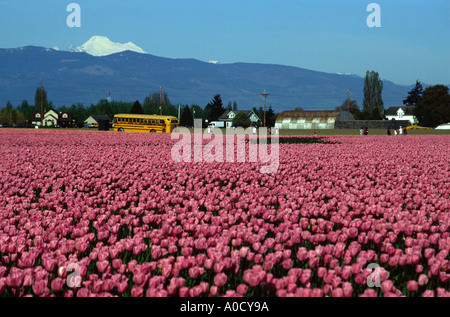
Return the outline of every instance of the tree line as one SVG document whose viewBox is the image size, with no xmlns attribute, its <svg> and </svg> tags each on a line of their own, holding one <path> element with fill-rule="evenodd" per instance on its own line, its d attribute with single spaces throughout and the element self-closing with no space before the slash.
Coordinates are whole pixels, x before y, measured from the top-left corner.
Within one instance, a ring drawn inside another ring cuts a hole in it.
<svg viewBox="0 0 450 317">
<path fill-rule="evenodd" d="M 29 105 L 28 100 L 23 100 L 21 104 L 15 107 L 8 101 L 5 108 L 0 109 L 0 125 L 30 125 L 34 113 L 41 111 L 41 99 L 44 112 L 52 109 L 63 112 L 71 112 L 78 126 L 82 126 L 85 119 L 92 115 L 108 115 L 111 119 L 116 114 L 123 113 L 162 114 L 178 117 L 178 112 L 180 107 L 180 124 L 184 126 L 194 126 L 194 119 L 202 119 L 204 127 L 214 121 L 218 121 L 219 117 L 227 110 L 239 112 L 237 101 L 230 102 L 224 107 L 220 94 L 215 95 L 211 101 L 204 107 L 195 104 L 175 106 L 171 102 L 167 93 L 155 92 L 144 98 L 143 105 L 138 101 L 134 102 L 112 101 L 105 99 L 100 100 L 97 104 L 86 107 L 81 103 L 58 107 L 48 100 L 46 89 L 42 89 L 42 100 L 41 96 L 41 89 L 37 88 L 35 96 L 35 105 Z M 442 85 L 436 85 L 423 89 L 421 82 L 416 80 L 416 85 L 408 94 L 403 104 L 407 106 L 414 106 L 414 113 L 421 126 L 435 127 L 441 124 L 450 122 L 450 102 L 449 87 Z M 364 92 L 363 107 L 361 111 L 356 100 L 347 99 L 335 109 L 342 111 L 346 110 L 350 111 L 356 120 L 379 120 L 386 119 L 384 105 L 382 98 L 383 83 L 376 71 L 367 72 L 364 81 Z M 272 128 L 275 124 L 277 115 L 270 106 L 266 112 L 266 125 Z M 263 125 L 264 109 L 253 107 L 253 112 L 262 120 L 258 125 Z M 245 120 L 236 125 L 245 126 L 250 123 Z"/>
<path fill-rule="evenodd" d="M 450 122 L 450 101 L 449 88 L 443 85 L 435 85 L 424 89 L 421 82 L 417 80 L 414 88 L 409 91 L 407 97 L 403 101 L 403 105 L 414 107 L 413 113 L 421 126 L 428 127 L 435 127 L 441 124 Z M 367 71 L 364 83 L 364 91 L 363 108 L 361 111 L 356 100 L 345 99 L 341 105 L 336 107 L 336 110 L 343 111 L 348 111 L 354 116 L 356 120 L 381 120 L 386 119 L 384 104 L 382 98 L 383 83 L 376 71 Z"/>
</svg>

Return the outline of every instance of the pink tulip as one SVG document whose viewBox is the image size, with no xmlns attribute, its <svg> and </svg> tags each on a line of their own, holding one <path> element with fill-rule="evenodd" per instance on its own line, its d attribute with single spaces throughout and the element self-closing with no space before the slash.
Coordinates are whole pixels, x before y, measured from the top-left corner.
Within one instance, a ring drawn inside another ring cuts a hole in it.
<svg viewBox="0 0 450 317">
<path fill-rule="evenodd" d="M 237 288 L 237 293 L 243 296 L 247 293 L 248 289 L 247 285 L 243 284 L 239 284 Z"/>
<path fill-rule="evenodd" d="M 344 297 L 344 292 L 342 288 L 335 288 L 337 289 L 333 289 L 332 293 L 332 297 Z"/>
<path fill-rule="evenodd" d="M 136 286 L 134 286 L 131 290 L 131 296 L 134 297 L 142 297 L 143 295 L 143 291 L 142 287 Z"/>
<path fill-rule="evenodd" d="M 418 283 L 420 286 L 424 286 L 427 285 L 428 281 L 428 277 L 424 274 L 421 274 L 418 279 Z"/>
<path fill-rule="evenodd" d="M 211 296 L 217 296 L 219 294 L 219 290 L 217 286 L 211 286 L 210 291 Z"/>
<path fill-rule="evenodd" d="M 8 286 L 13 288 L 17 288 L 21 287 L 24 279 L 24 274 L 21 272 L 14 272 L 16 273 L 11 273 L 7 276 L 6 283 Z"/>
<path fill-rule="evenodd" d="M 32 287 L 34 294 L 36 294 L 38 296 L 43 295 L 47 287 L 46 282 L 42 280 L 38 280 L 34 282 Z"/>
<path fill-rule="evenodd" d="M 120 294 L 122 294 L 126 292 L 128 287 L 128 283 L 125 281 L 123 282 L 121 282 L 116 285 L 117 291 Z"/>
<path fill-rule="evenodd" d="M 91 292 L 87 289 L 86 288 L 82 288 L 77 291 L 77 297 L 85 297 L 83 298 L 89 297 L 91 296 Z"/>
<path fill-rule="evenodd" d="M 384 293 L 389 293 L 393 288 L 393 282 L 390 280 L 386 280 L 381 283 L 381 287 Z"/>
<path fill-rule="evenodd" d="M 96 264 L 97 269 L 100 273 L 104 273 L 108 267 L 109 266 L 109 262 L 106 260 L 102 261 L 98 261 Z"/>
<path fill-rule="evenodd" d="M 411 280 L 407 282 L 407 287 L 410 292 L 416 292 L 418 288 L 418 283 L 415 281 Z"/>
<path fill-rule="evenodd" d="M 434 291 L 432 290 L 427 290 L 423 293 L 423 297 L 435 297 Z"/>
<path fill-rule="evenodd" d="M 59 278 L 55 278 L 51 283 L 51 289 L 56 293 L 62 290 L 63 286 L 64 286 L 65 282 L 63 279 Z"/>
<path fill-rule="evenodd" d="M 224 273 L 219 273 L 215 275 L 214 280 L 215 285 L 220 288 L 224 286 L 226 283 L 228 278 L 227 277 Z"/>
<path fill-rule="evenodd" d="M 147 281 L 147 279 L 144 273 L 138 272 L 134 275 L 133 281 L 134 281 L 136 285 L 141 286 Z"/>
</svg>

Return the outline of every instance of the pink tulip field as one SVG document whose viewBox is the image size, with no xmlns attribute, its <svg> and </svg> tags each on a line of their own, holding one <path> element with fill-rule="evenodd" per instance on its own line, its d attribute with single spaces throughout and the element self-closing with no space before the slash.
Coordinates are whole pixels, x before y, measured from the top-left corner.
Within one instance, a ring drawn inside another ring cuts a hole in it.
<svg viewBox="0 0 450 317">
<path fill-rule="evenodd" d="M 450 297 L 450 136 L 327 136 L 331 144 L 279 144 L 279 170 L 272 174 L 260 173 L 260 162 L 230 163 L 175 163 L 171 157 L 171 148 L 177 142 L 167 135 L 80 131 L 2 129 L 0 135 L 0 297 L 22 296 L 217 297 L 375 297 L 401 296 L 414 297 Z"/>
</svg>

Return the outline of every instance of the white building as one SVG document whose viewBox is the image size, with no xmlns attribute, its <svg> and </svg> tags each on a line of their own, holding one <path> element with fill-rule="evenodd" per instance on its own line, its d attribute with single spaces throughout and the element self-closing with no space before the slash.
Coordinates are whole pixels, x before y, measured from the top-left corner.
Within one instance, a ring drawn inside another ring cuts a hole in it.
<svg viewBox="0 0 450 317">
<path fill-rule="evenodd" d="M 411 125 L 417 125 L 418 121 L 416 117 L 415 117 L 413 113 L 415 107 L 411 106 L 406 106 L 402 107 L 390 107 L 390 108 L 386 110 L 385 115 L 388 120 L 409 120 L 411 123 Z"/>
<path fill-rule="evenodd" d="M 232 127 L 232 122 L 233 120 L 240 111 L 227 110 L 224 114 L 219 117 L 218 121 L 211 123 L 216 127 L 221 127 L 228 128 Z M 255 124 L 261 123 L 261 119 L 252 111 L 243 111 L 248 114 L 249 118 L 252 123 L 252 125 Z"/>
<path fill-rule="evenodd" d="M 99 122 L 102 120 L 107 120 L 105 121 L 111 122 L 111 119 L 106 115 L 91 115 L 84 121 L 84 125 L 85 127 L 94 128 L 99 126 Z"/>
<path fill-rule="evenodd" d="M 33 115 L 32 124 L 40 126 L 42 122 L 43 126 L 56 126 L 58 122 L 59 117 L 59 113 L 52 109 L 44 113 L 44 117 L 42 121 L 41 117 L 41 113 L 36 113 Z"/>
</svg>

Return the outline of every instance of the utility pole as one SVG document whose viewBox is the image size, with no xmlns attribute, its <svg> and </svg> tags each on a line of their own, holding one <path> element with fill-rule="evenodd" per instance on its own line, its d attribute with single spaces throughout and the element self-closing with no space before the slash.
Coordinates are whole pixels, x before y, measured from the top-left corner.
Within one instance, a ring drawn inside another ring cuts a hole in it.
<svg viewBox="0 0 450 317">
<path fill-rule="evenodd" d="M 266 127 L 266 100 L 267 96 L 271 95 L 269 93 L 268 95 L 265 88 L 264 92 L 265 93 L 260 95 L 264 96 L 264 127 Z"/>
<path fill-rule="evenodd" d="M 160 86 L 160 115 L 162 115 L 162 86 Z"/>
<path fill-rule="evenodd" d="M 43 127 L 44 114 L 43 111 L 43 80 L 41 77 L 41 89 L 40 93 L 41 101 L 41 127 Z"/>
</svg>

